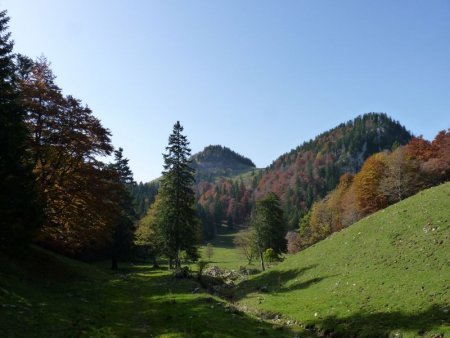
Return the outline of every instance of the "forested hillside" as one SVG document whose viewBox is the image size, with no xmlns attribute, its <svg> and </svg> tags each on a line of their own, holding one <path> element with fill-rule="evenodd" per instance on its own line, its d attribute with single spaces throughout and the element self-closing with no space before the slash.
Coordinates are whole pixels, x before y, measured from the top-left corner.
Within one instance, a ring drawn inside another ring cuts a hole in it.
<svg viewBox="0 0 450 338">
<path fill-rule="evenodd" d="M 202 151 L 192 156 L 192 167 L 196 170 L 195 177 L 197 184 L 203 181 L 210 182 L 214 182 L 216 178 L 223 177 L 231 177 L 244 172 L 254 169 L 255 165 L 251 160 L 237 153 L 226 147 L 218 145 L 209 145 Z"/>
<path fill-rule="evenodd" d="M 313 244 L 323 239 L 333 233 L 354 223 L 362 218 L 410 196 L 429 187 L 448 181 L 450 177 L 450 130 L 439 132 L 432 142 L 419 138 L 414 138 L 404 146 L 400 146 L 390 151 L 379 152 L 369 157 L 364 163 L 360 171 L 354 175 L 347 173 L 341 176 L 339 185 L 323 199 L 314 203 L 309 213 L 302 219 L 299 231 L 301 246 L 305 247 Z"/>
<path fill-rule="evenodd" d="M 232 224 L 240 224 L 247 221 L 254 201 L 263 197 L 270 192 L 276 193 L 281 199 L 286 220 L 290 229 L 297 227 L 301 218 L 309 209 L 314 201 L 323 198 L 326 194 L 337 186 L 340 176 L 344 173 L 355 173 L 360 169 L 363 163 L 370 155 L 408 142 L 412 136 L 400 123 L 389 118 L 386 114 L 376 113 L 369 113 L 342 124 L 320 135 L 278 158 L 266 169 L 261 173 L 255 173 L 253 179 L 247 184 L 238 180 L 224 179 L 214 184 L 203 185 L 199 191 L 199 206 L 206 222 L 228 222 Z"/>
<path fill-rule="evenodd" d="M 201 151 L 191 156 L 191 166 L 195 171 L 195 176 L 194 191 L 201 192 L 207 189 L 218 180 L 226 178 L 232 178 L 238 175 L 249 173 L 250 174 L 257 170 L 254 163 L 250 159 L 243 156 L 226 147 L 219 145 L 211 145 L 206 147 Z M 137 213 L 139 218 L 143 217 L 155 199 L 158 192 L 159 184 L 159 178 L 147 183 L 140 183 L 131 188 Z"/>
</svg>

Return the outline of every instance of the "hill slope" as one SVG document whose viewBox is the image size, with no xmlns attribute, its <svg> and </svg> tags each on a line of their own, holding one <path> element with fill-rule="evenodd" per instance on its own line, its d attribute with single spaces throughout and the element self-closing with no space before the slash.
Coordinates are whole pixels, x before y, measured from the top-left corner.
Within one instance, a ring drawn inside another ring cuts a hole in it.
<svg viewBox="0 0 450 338">
<path fill-rule="evenodd" d="M 386 209 L 369 216 L 348 228 L 287 259 L 275 268 L 242 284 L 234 296 L 240 302 L 260 311 L 277 313 L 328 333 L 333 332 L 342 336 L 388 336 L 413 337 L 443 333 L 450 335 L 450 182 L 424 191 Z M 268 293 L 254 292 L 262 286 L 267 286 Z"/>
<path fill-rule="evenodd" d="M 264 171 L 256 173 L 248 180 L 251 184 L 238 184 L 237 188 L 233 186 L 233 182 L 218 182 L 214 185 L 202 186 L 199 190 L 199 202 L 204 210 L 213 214 L 209 217 L 220 221 L 231 219 L 233 224 L 240 224 L 248 219 L 253 201 L 261 198 L 271 191 L 279 196 L 283 205 L 286 220 L 290 228 L 298 228 L 299 221 L 314 201 L 322 198 L 338 184 L 340 176 L 345 172 L 354 173 L 360 169 L 363 162 L 371 155 L 382 150 L 391 149 L 394 144 L 406 144 L 411 138 L 411 134 L 398 122 L 381 113 L 368 113 L 342 124 L 318 136 L 314 139 L 279 157 Z"/>
<path fill-rule="evenodd" d="M 281 156 L 271 164 L 260 180 L 255 192 L 256 199 L 261 198 L 271 191 L 276 193 L 284 203 L 286 216 L 291 228 L 298 226 L 299 217 L 311 206 L 312 202 L 322 198 L 338 184 L 340 176 L 345 173 L 355 173 L 359 171 L 364 161 L 372 154 L 385 150 L 390 150 L 394 144 L 406 144 L 411 138 L 411 134 L 398 122 L 393 120 L 384 113 L 368 113 L 340 125 L 324 133 Z"/>
<path fill-rule="evenodd" d="M 237 153 L 226 147 L 218 145 L 211 145 L 204 148 L 201 152 L 197 153 L 192 156 L 192 166 L 196 171 L 196 182 L 206 181 L 209 182 L 214 182 L 215 179 L 219 177 L 231 177 L 253 169 L 255 169 L 255 164 L 249 159 Z"/>
</svg>

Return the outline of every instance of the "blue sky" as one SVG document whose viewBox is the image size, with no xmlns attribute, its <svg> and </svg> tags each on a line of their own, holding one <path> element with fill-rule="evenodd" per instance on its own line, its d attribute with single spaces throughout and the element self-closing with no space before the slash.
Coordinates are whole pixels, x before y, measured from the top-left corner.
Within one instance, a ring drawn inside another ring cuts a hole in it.
<svg viewBox="0 0 450 338">
<path fill-rule="evenodd" d="M 250 158 L 260 167 L 267 166 L 280 155 L 322 132 L 366 112 L 385 112 L 403 124 L 415 134 L 430 139 L 440 130 L 450 127 L 450 0 L 331 1 L 314 0 L 306 1 L 213 1 L 207 0 L 199 1 L 7 0 L 0 0 L 0 8 L 7 9 L 11 18 L 10 27 L 16 44 L 15 50 L 34 58 L 43 54 L 51 61 L 59 85 L 65 92 L 83 100 L 112 132 L 114 146 L 123 148 L 138 181 L 148 181 L 159 176 L 162 169 L 162 155 L 174 122 L 180 120 L 195 152 L 210 144 L 222 144 Z"/>
</svg>

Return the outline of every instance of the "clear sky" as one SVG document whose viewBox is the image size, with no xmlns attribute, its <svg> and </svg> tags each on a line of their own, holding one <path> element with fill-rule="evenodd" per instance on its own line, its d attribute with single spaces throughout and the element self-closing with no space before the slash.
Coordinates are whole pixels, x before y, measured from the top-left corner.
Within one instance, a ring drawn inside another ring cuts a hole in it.
<svg viewBox="0 0 450 338">
<path fill-rule="evenodd" d="M 0 8 L 8 10 L 16 51 L 34 58 L 43 54 L 51 61 L 59 85 L 65 92 L 83 100 L 112 132 L 114 146 L 123 148 L 138 181 L 148 181 L 159 176 L 162 169 L 162 155 L 174 123 L 179 119 L 195 153 L 210 144 L 221 144 L 251 158 L 258 167 L 265 167 L 282 154 L 331 127 L 367 112 L 385 112 L 402 123 L 415 134 L 431 140 L 439 130 L 450 128 L 450 0 L 349 1 L 345 0 L 276 1 L 250 0 L 157 1 L 67 0 L 0 0 Z"/>
</svg>

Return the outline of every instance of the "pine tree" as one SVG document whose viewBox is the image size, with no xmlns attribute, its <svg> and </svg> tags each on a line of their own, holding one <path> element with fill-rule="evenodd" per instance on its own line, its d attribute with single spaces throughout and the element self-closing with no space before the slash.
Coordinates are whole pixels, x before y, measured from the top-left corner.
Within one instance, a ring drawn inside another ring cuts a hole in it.
<svg viewBox="0 0 450 338">
<path fill-rule="evenodd" d="M 0 11 L 0 18 L 0 246 L 16 244 L 25 240 L 29 240 L 35 230 L 40 226 L 41 212 L 36 196 L 34 180 L 27 151 L 28 141 L 28 134 L 24 123 L 25 111 L 19 102 L 15 79 L 15 66 L 12 52 L 13 46 L 8 29 L 9 18 L 5 11 Z"/>
<path fill-rule="evenodd" d="M 196 214 L 194 202 L 194 194 L 192 187 L 194 180 L 194 169 L 191 168 L 189 159 L 191 152 L 188 141 L 186 136 L 182 134 L 183 128 L 178 120 L 173 128 L 173 132 L 169 137 L 169 143 L 166 149 L 167 153 L 163 154 L 164 160 L 164 166 L 163 177 L 161 181 L 161 186 L 158 194 L 161 199 L 161 211 L 160 209 L 161 220 L 158 231 L 163 243 L 164 250 L 168 257 L 175 262 L 175 268 L 181 268 L 180 254 L 182 250 L 192 253 L 196 251 L 195 245 L 199 240 L 200 223 Z"/>
</svg>

